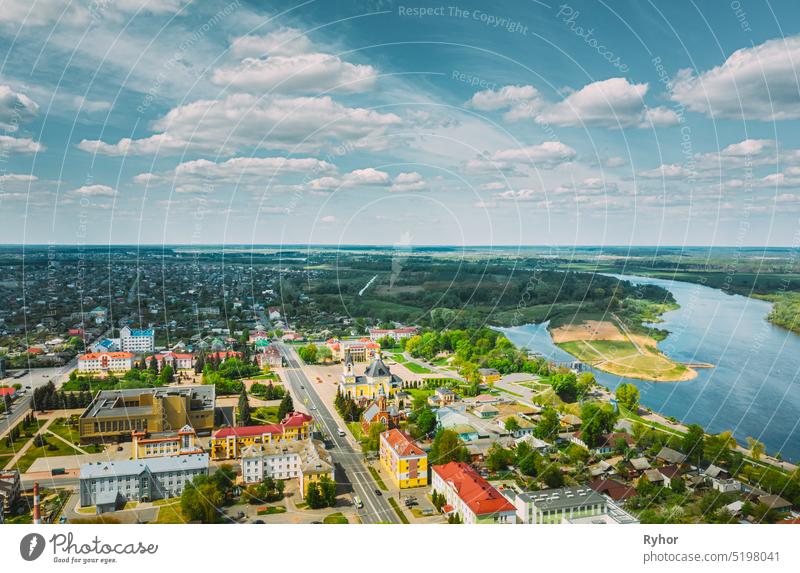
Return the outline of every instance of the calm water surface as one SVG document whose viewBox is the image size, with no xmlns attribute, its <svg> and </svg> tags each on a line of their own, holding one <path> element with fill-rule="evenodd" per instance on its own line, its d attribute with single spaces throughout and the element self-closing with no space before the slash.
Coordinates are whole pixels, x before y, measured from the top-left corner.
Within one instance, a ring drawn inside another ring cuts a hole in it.
<svg viewBox="0 0 800 573">
<path fill-rule="evenodd" d="M 633 276 L 614 275 L 635 283 L 659 285 L 671 291 L 682 308 L 664 314 L 660 327 L 671 332 L 658 348 L 673 359 L 684 362 L 707 362 L 717 365 L 711 369 L 698 369 L 698 376 L 691 381 L 672 383 L 647 382 L 594 371 L 599 382 L 612 389 L 624 382 L 632 382 L 640 388 L 641 403 L 663 414 L 673 416 L 686 423 L 698 423 L 711 433 L 731 430 L 742 445 L 749 435 L 765 443 L 769 453 L 781 452 L 785 459 L 800 461 L 800 336 L 770 324 L 765 319 L 771 307 L 770 303 L 736 295 L 728 295 L 717 289 L 681 282 Z M 571 356 L 554 345 L 544 324 L 501 329 L 511 341 L 556 361 L 573 360 Z"/>
</svg>

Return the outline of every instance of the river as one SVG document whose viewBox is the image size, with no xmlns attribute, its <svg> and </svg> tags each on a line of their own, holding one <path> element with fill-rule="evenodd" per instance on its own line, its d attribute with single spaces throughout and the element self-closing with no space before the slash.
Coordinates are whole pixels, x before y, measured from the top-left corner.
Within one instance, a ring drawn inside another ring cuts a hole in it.
<svg viewBox="0 0 800 573">
<path fill-rule="evenodd" d="M 613 275 L 640 284 L 656 284 L 672 292 L 681 308 L 664 314 L 658 326 L 671 332 L 658 346 L 666 355 L 680 362 L 705 362 L 715 364 L 715 369 L 697 369 L 698 376 L 691 381 L 659 383 L 631 379 L 594 370 L 598 382 L 614 390 L 621 382 L 631 382 L 640 388 L 642 404 L 664 415 L 672 416 L 685 423 L 698 423 L 710 433 L 732 430 L 737 441 L 744 445 L 749 435 L 764 443 L 770 454 L 781 453 L 784 459 L 798 462 L 800 456 L 800 336 L 773 325 L 765 319 L 771 308 L 770 303 L 738 295 L 728 295 L 720 290 L 689 283 L 634 276 Z M 540 353 L 549 359 L 559 361 L 575 359 L 554 345 L 545 324 L 533 324 L 512 328 L 499 329 L 515 344 Z"/>
</svg>

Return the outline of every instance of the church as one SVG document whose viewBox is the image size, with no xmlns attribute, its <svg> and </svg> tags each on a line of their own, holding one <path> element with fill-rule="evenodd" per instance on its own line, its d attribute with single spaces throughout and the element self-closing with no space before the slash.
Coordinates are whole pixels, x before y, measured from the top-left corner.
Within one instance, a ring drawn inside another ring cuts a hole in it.
<svg viewBox="0 0 800 573">
<path fill-rule="evenodd" d="M 339 384 L 339 392 L 344 396 L 349 397 L 359 402 L 375 400 L 379 395 L 390 399 L 402 386 L 402 379 L 398 376 L 391 373 L 389 368 L 383 361 L 379 353 L 375 354 L 373 359 L 367 367 L 363 375 L 355 375 L 354 364 L 351 354 L 346 349 L 343 362 L 343 372 Z"/>
</svg>

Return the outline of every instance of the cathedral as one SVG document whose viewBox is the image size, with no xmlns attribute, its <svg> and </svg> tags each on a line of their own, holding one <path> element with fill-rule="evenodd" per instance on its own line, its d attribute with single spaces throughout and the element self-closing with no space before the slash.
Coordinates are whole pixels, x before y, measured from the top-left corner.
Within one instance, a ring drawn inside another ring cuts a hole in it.
<svg viewBox="0 0 800 573">
<path fill-rule="evenodd" d="M 339 384 L 339 390 L 342 395 L 353 399 L 359 402 L 375 400 L 379 395 L 390 399 L 402 386 L 402 379 L 398 376 L 391 373 L 389 368 L 383 361 L 379 353 L 376 353 L 373 359 L 367 367 L 363 375 L 355 375 L 353 358 L 346 349 L 343 362 L 343 372 Z"/>
</svg>

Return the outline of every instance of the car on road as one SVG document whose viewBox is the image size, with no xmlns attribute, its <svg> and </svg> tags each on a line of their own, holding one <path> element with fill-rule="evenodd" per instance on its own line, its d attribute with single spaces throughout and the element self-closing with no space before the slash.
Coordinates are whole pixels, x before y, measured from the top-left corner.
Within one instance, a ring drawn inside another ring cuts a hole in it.
<svg viewBox="0 0 800 573">
<path fill-rule="evenodd" d="M 310 407 L 311 410 L 316 410 L 317 408 L 313 403 Z"/>
<path fill-rule="evenodd" d="M 256 519 L 253 523 L 256 524 L 265 524 L 265 521 L 260 519 Z"/>
<path fill-rule="evenodd" d="M 375 489 L 374 492 L 376 496 L 382 496 L 382 493 L 380 489 Z"/>
<path fill-rule="evenodd" d="M 305 389 L 305 386 L 301 384 L 300 387 L 300 389 Z"/>
<path fill-rule="evenodd" d="M 338 430 L 338 435 L 341 437 L 345 437 L 346 435 L 346 433 L 344 429 L 340 428 Z"/>
<path fill-rule="evenodd" d="M 353 497 L 353 505 L 358 509 L 364 508 L 363 507 L 363 503 L 360 498 L 360 497 L 356 495 L 354 496 Z"/>
</svg>

